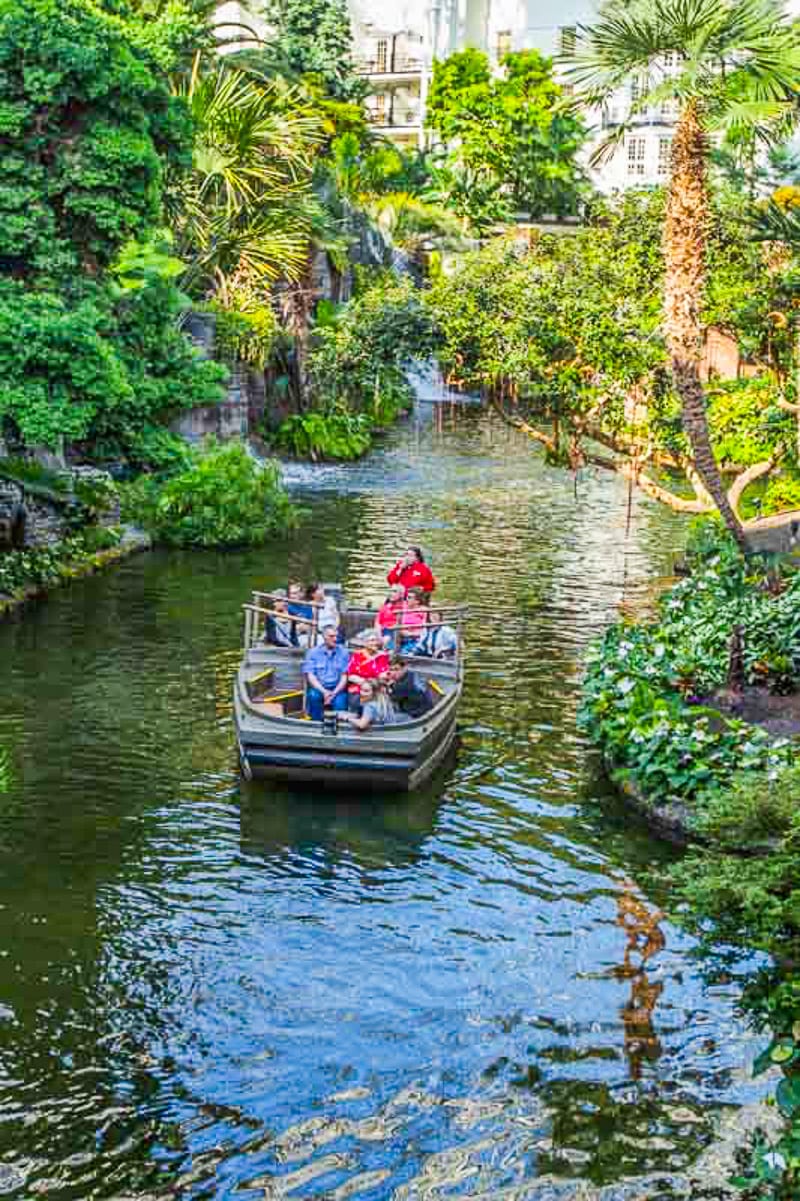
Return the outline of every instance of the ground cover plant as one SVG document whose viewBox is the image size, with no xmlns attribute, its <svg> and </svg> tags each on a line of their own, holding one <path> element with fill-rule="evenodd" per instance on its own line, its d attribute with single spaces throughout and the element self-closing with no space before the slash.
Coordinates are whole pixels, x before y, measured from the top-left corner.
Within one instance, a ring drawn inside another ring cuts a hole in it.
<svg viewBox="0 0 800 1201">
<path fill-rule="evenodd" d="M 692 574 L 664 595 L 655 621 L 612 626 L 589 657 L 581 722 L 603 753 L 614 779 L 631 789 L 649 814 L 668 815 L 691 849 L 668 870 L 675 918 L 695 933 L 717 962 L 721 953 L 751 960 L 754 949 L 769 957 L 770 965 L 747 975 L 742 1004 L 754 1027 L 769 1033 L 769 1042 L 754 1064 L 757 1074 L 776 1065 L 784 1073 L 775 1100 L 787 1123 L 777 1142 L 758 1138 L 738 1182 L 751 1198 L 789 1199 L 800 1186 L 800 987 L 795 976 L 800 957 L 800 820 L 800 743 L 721 712 L 722 703 L 752 688 L 796 696 L 800 686 L 800 572 L 796 563 L 743 558 L 734 544 L 715 524 L 697 528 L 687 556 Z"/>
<path fill-rule="evenodd" d="M 736 630 L 741 635 L 743 683 L 781 689 L 800 684 L 800 571 L 791 571 L 776 596 L 767 569 L 745 561 L 726 540 L 704 539 L 692 557 L 692 575 L 672 588 L 661 601 L 658 619 L 649 623 L 612 625 L 588 657 L 582 720 L 618 779 L 631 782 L 653 807 L 678 801 L 687 806 L 686 823 L 694 823 L 694 803 L 708 791 L 728 785 L 738 771 L 774 772 L 791 763 L 796 751 L 789 742 L 722 712 L 713 699 L 728 684 L 731 667 L 731 640 Z"/>
<path fill-rule="evenodd" d="M 81 565 L 90 563 L 98 553 L 114 548 L 121 541 L 121 533 L 118 529 L 90 526 L 67 537 L 54 545 L 7 551 L 0 555 L 0 594 L 12 598 L 20 597 L 28 590 L 43 590 L 69 580 L 79 573 Z"/>
</svg>

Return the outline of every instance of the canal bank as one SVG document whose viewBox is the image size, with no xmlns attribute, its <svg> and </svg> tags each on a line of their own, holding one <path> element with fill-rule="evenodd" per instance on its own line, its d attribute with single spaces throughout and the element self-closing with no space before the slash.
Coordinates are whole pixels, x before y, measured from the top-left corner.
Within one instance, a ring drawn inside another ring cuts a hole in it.
<svg viewBox="0 0 800 1201">
<path fill-rule="evenodd" d="M 153 552 L 61 591 L 21 622 L 0 626 L 0 741 L 11 753 L 11 786 L 0 805 L 0 1110 L 0 1158 L 6 1195 L 57 1197 L 357 1197 L 630 1197 L 660 1178 L 685 1176 L 714 1137 L 718 1119 L 761 1095 L 743 1068 L 756 1045 L 736 1017 L 737 982 L 721 972 L 704 981 L 690 939 L 657 916 L 660 897 L 643 895 L 635 881 L 672 854 L 618 806 L 576 721 L 584 652 L 622 604 L 635 607 L 669 566 L 682 529 L 669 515 L 635 501 L 628 527 L 627 490 L 610 479 L 578 479 L 547 468 L 518 436 L 482 413 L 437 408 L 394 431 L 369 460 L 347 467 L 291 468 L 292 490 L 311 513 L 300 539 L 227 555 Z M 230 718 L 230 684 L 239 657 L 240 603 L 251 589 L 297 577 L 339 579 L 366 600 L 382 595 L 386 566 L 409 540 L 425 545 L 446 598 L 471 604 L 470 655 L 457 764 L 428 789 L 407 799 L 329 797 L 240 783 Z M 644 963 L 631 955 L 623 915 L 640 904 L 661 933 Z"/>
</svg>

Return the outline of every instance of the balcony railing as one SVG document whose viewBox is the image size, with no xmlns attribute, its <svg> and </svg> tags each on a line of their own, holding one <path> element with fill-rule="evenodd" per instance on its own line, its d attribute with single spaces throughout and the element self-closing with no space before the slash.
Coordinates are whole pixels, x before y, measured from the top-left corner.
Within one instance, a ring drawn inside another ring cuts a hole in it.
<svg viewBox="0 0 800 1201">
<path fill-rule="evenodd" d="M 417 127 L 420 122 L 420 109 L 401 109 L 396 112 L 388 111 L 368 110 L 369 123 L 373 126 L 383 128 L 398 128 Z"/>
<path fill-rule="evenodd" d="M 357 60 L 355 66 L 358 74 L 369 75 L 385 75 L 389 74 L 404 75 L 415 75 L 421 72 L 423 63 L 420 57 L 397 54 L 373 58 L 362 58 Z"/>
</svg>

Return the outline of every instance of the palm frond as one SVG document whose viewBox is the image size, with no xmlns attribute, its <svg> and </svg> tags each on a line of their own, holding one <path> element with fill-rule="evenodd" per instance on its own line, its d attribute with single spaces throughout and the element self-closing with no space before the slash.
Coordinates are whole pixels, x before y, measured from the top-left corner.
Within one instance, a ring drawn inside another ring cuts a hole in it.
<svg viewBox="0 0 800 1201">
<path fill-rule="evenodd" d="M 645 79 L 645 93 L 668 89 L 678 98 L 711 101 L 719 98 L 720 86 L 746 92 L 754 103 L 787 103 L 797 96 L 800 73 L 800 37 L 795 27 L 787 20 L 780 0 L 614 0 L 603 8 L 595 25 L 578 27 L 575 52 L 562 60 L 571 83 L 580 91 L 582 100 L 594 106 L 605 102 L 635 75 Z M 667 74 L 662 63 L 666 54 L 677 56 L 677 68 Z"/>
<path fill-rule="evenodd" d="M 748 222 L 750 234 L 753 241 L 764 242 L 782 242 L 796 250 L 800 249 L 800 208 L 793 206 L 788 208 L 778 205 L 773 199 L 754 209 Z"/>
</svg>

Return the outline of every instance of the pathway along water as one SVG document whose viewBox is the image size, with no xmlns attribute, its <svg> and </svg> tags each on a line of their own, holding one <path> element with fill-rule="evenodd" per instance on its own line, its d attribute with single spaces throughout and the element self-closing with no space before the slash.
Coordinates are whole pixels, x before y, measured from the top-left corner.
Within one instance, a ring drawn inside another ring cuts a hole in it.
<svg viewBox="0 0 800 1201">
<path fill-rule="evenodd" d="M 383 449 L 354 469 L 294 469 L 292 476 L 312 517 L 292 545 L 233 555 L 150 554 L 63 591 L 0 630 L 0 743 L 10 750 L 14 782 L 0 801 L 0 1195 L 17 1198 L 331 1198 L 540 1198 L 630 1195 L 624 1183 L 685 1168 L 709 1140 L 715 1115 L 754 1096 L 743 1066 L 752 1047 L 734 1017 L 735 984 L 702 985 L 689 940 L 665 922 L 654 931 L 644 972 L 626 952 L 625 912 L 636 911 L 627 882 L 665 851 L 613 805 L 575 720 L 582 654 L 627 593 L 630 601 L 664 568 L 678 532 L 671 519 L 635 502 L 627 537 L 627 492 L 610 479 L 579 481 L 546 467 L 522 439 L 481 412 L 447 410 L 396 431 Z M 458 762 L 427 791 L 409 798 L 338 799 L 241 784 L 235 765 L 229 694 L 240 639 L 239 603 L 254 585 L 276 585 L 288 576 L 340 578 L 367 597 L 381 596 L 384 564 L 411 539 L 428 547 L 445 596 L 472 605 L 470 660 Z"/>
</svg>

